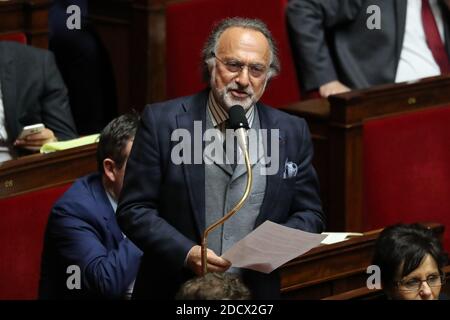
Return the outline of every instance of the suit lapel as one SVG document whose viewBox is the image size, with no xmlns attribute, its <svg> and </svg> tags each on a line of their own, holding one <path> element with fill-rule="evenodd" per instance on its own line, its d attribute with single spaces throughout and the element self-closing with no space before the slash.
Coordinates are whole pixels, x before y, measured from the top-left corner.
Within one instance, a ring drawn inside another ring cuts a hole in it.
<svg viewBox="0 0 450 320">
<path fill-rule="evenodd" d="M 282 175 L 284 167 L 285 149 L 286 142 L 284 133 L 276 118 L 271 115 L 269 107 L 260 104 L 258 107 L 261 129 L 267 129 L 267 139 L 264 143 L 266 157 L 272 157 L 272 151 L 273 153 L 271 142 L 272 134 L 271 129 L 279 129 L 279 139 L 278 143 L 279 149 L 278 170 L 277 174 L 267 175 L 265 195 L 259 214 L 255 222 L 255 228 L 265 221 L 267 216 L 271 214 L 275 209 L 275 206 L 277 202 Z M 277 147 L 276 143 L 274 147 Z M 274 159 L 270 160 L 274 162 Z M 271 166 L 269 164 L 265 166 Z"/>
<path fill-rule="evenodd" d="M 245 163 L 240 163 L 238 164 L 237 164 L 236 168 L 232 176 L 231 181 L 234 181 L 246 173 L 247 171 Z M 258 147 L 258 153 L 256 156 L 251 154 L 250 157 L 251 169 L 255 166 L 257 162 L 261 161 L 261 160 L 264 155 L 264 154 L 259 152 L 259 150 L 263 150 Z M 243 159 L 238 161 L 242 162 L 240 161 L 245 162 L 243 153 L 241 156 Z M 261 141 L 257 142 L 261 144 Z"/>
<path fill-rule="evenodd" d="M 223 156 L 221 157 L 214 158 L 209 155 L 208 153 L 204 153 L 205 158 L 206 158 L 217 166 L 226 173 L 231 176 L 233 175 L 233 172 L 231 166 L 225 162 L 225 153 L 223 150 Z"/>
<path fill-rule="evenodd" d="M 12 142 L 18 134 L 20 128 L 18 128 L 18 121 L 16 101 L 16 77 L 12 55 L 7 52 L 6 48 L 0 45 L 0 70 L 2 97 L 4 108 L 6 124 L 6 128 L 8 135 L 8 141 Z"/>
<path fill-rule="evenodd" d="M 208 93 L 207 89 L 201 93 L 194 96 L 183 104 L 183 108 L 184 112 L 177 115 L 177 128 L 188 130 L 191 135 L 191 160 L 195 160 L 194 164 L 182 164 L 187 188 L 189 194 L 192 210 L 194 214 L 194 218 L 200 237 L 205 227 L 205 192 L 204 188 L 205 184 L 205 170 L 203 158 L 203 154 L 205 146 L 203 139 L 203 135 L 205 130 L 206 116 L 206 108 Z M 194 121 L 200 121 L 201 125 L 201 131 L 196 133 L 201 135 L 199 136 L 195 136 L 194 129 Z M 197 144 L 201 143 L 201 154 L 196 154 L 194 145 L 196 141 Z"/>
<path fill-rule="evenodd" d="M 398 61 L 399 61 L 403 45 L 406 24 L 407 4 L 407 0 L 395 0 L 394 3 L 395 9 L 394 7 L 396 19 L 396 52 L 395 50 L 397 65 L 398 67 Z"/>
</svg>

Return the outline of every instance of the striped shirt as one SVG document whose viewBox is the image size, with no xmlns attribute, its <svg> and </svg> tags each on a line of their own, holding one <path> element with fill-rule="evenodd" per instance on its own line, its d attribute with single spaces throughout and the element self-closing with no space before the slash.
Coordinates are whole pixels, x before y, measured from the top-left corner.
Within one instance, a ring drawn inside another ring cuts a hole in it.
<svg viewBox="0 0 450 320">
<path fill-rule="evenodd" d="M 220 127 L 229 117 L 228 113 L 222 108 L 219 106 L 211 90 L 209 95 L 208 102 L 208 109 L 214 128 Z M 246 110 L 246 117 L 250 128 L 251 127 L 252 127 L 254 116 L 255 108 L 253 104 L 249 109 Z"/>
</svg>

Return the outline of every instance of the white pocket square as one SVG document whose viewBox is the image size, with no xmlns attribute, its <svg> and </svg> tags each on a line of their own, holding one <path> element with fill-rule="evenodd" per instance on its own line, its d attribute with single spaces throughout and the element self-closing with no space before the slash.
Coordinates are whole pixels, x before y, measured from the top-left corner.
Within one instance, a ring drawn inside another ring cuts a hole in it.
<svg viewBox="0 0 450 320">
<path fill-rule="evenodd" d="M 286 179 L 294 177 L 297 175 L 298 166 L 294 162 L 288 161 L 286 159 L 284 172 L 283 177 L 283 179 Z"/>
</svg>

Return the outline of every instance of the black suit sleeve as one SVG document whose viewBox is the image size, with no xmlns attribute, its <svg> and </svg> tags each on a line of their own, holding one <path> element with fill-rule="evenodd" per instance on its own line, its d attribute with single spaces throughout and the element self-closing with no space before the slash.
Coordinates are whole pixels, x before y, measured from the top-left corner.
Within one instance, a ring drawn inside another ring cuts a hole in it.
<svg viewBox="0 0 450 320">
<path fill-rule="evenodd" d="M 332 29 L 338 26 L 354 19 L 361 9 L 362 4 L 365 0 L 290 0 L 287 9 L 287 18 L 291 43 L 295 62 L 297 66 L 297 71 L 300 76 L 303 88 L 307 91 L 317 89 L 322 85 L 338 79 L 330 48 L 327 42 L 327 32 L 332 32 Z"/>
<path fill-rule="evenodd" d="M 66 140 L 78 137 L 70 107 L 68 95 L 66 87 L 55 62 L 54 55 L 50 52 L 46 52 L 44 56 L 43 67 L 44 86 L 42 94 L 40 97 L 42 109 L 42 119 L 45 126 L 53 131 L 58 140 Z"/>
<path fill-rule="evenodd" d="M 58 254 L 62 259 L 62 261 L 68 261 L 68 266 L 72 264 L 80 267 L 83 281 L 82 288 L 103 298 L 122 298 L 126 292 L 128 287 L 136 277 L 140 263 L 142 253 L 132 242 L 127 239 L 122 239 L 118 245 L 117 249 L 109 250 L 102 243 L 104 235 L 99 232 L 94 226 L 96 222 L 94 222 L 84 219 L 85 212 L 92 209 L 81 206 L 76 203 L 65 204 L 64 207 L 58 206 L 53 209 L 49 222 L 48 231 L 49 235 L 52 239 Z"/>
<path fill-rule="evenodd" d="M 119 224 L 124 233 L 146 254 L 159 258 L 154 264 L 162 264 L 180 271 L 184 266 L 185 259 L 190 249 L 196 244 L 181 233 L 164 219 L 159 213 L 159 199 L 161 195 L 161 185 L 164 179 L 160 159 L 160 145 L 157 132 L 158 121 L 154 117 L 151 107 L 147 107 L 143 114 L 140 126 L 136 134 L 131 152 L 127 164 L 123 189 L 121 193 L 117 215 Z M 176 190 L 173 191 L 173 201 L 177 201 Z M 180 215 L 186 214 L 180 211 Z"/>
</svg>

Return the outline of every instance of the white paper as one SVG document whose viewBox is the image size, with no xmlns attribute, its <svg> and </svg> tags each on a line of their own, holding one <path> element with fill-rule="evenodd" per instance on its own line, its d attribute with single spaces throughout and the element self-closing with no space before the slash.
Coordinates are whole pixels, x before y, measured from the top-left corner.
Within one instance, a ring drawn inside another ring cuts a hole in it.
<svg viewBox="0 0 450 320">
<path fill-rule="evenodd" d="M 327 237 L 320 243 L 323 244 L 331 244 L 341 242 L 347 240 L 351 237 L 356 236 L 361 236 L 364 234 L 360 233 L 342 232 L 324 232 L 323 235 L 327 235 Z"/>
<path fill-rule="evenodd" d="M 269 273 L 285 263 L 305 253 L 311 249 L 319 245 L 328 235 L 310 233 L 280 225 L 270 221 L 266 221 L 256 229 L 234 245 L 222 255 L 223 258 L 230 261 L 234 267 L 245 268 L 254 270 L 265 273 Z"/>
</svg>

